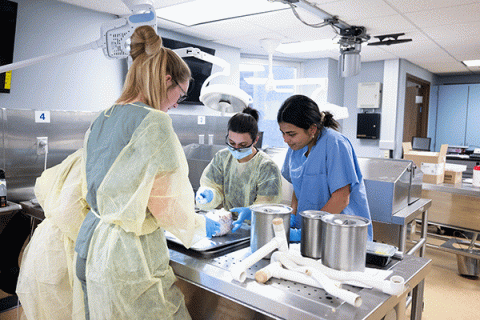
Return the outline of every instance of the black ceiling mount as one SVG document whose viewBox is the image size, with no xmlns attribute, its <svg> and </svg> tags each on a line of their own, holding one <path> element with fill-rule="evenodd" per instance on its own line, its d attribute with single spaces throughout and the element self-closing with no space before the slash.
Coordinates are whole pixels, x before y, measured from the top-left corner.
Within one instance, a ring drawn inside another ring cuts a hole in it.
<svg viewBox="0 0 480 320">
<path fill-rule="evenodd" d="M 369 46 L 388 45 L 389 45 L 408 42 L 412 41 L 412 39 L 398 39 L 399 36 L 402 36 L 406 34 L 404 33 L 398 33 L 394 34 L 390 34 L 377 36 L 373 36 L 378 39 L 380 40 L 378 42 L 374 42 L 368 43 Z"/>
</svg>

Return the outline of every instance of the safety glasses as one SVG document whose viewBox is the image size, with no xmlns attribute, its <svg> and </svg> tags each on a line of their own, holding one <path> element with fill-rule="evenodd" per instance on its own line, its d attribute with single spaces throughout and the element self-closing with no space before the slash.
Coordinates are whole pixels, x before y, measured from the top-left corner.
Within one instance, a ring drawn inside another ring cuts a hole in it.
<svg viewBox="0 0 480 320">
<path fill-rule="evenodd" d="M 226 145 L 233 149 L 238 151 L 242 151 L 251 147 L 254 143 L 253 141 L 249 146 L 240 147 L 240 148 L 232 146 L 229 141 L 229 135 L 227 134 L 225 138 L 225 141 Z"/>
<path fill-rule="evenodd" d="M 178 80 L 174 80 L 175 84 L 180 88 L 183 94 L 183 95 L 178 98 L 177 103 L 178 104 L 179 104 L 184 101 L 188 98 L 188 95 L 186 91 L 185 93 L 185 90 L 181 87 L 177 81 Z"/>
</svg>

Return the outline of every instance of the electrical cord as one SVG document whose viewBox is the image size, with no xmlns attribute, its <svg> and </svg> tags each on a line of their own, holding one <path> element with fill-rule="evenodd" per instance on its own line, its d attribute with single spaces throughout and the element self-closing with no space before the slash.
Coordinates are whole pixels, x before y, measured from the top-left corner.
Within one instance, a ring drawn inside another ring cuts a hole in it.
<svg viewBox="0 0 480 320">
<path fill-rule="evenodd" d="M 290 6 L 296 18 L 306 25 L 312 27 L 316 28 L 320 28 L 328 25 L 332 23 L 332 22 L 324 20 L 323 22 L 315 24 L 311 24 L 303 20 L 300 16 L 292 3 L 289 3 Z"/>
</svg>

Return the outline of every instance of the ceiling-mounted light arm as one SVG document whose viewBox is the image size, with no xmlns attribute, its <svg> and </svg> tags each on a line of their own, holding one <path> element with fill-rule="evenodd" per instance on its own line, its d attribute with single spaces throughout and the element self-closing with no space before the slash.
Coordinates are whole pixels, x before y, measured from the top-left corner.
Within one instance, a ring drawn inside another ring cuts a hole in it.
<svg viewBox="0 0 480 320">
<path fill-rule="evenodd" d="M 208 85 L 211 80 L 219 76 L 230 76 L 230 64 L 226 61 L 220 58 L 202 51 L 200 49 L 192 47 L 185 47 L 187 48 L 176 49 L 172 51 L 176 52 L 181 58 L 189 57 L 193 57 L 204 61 L 209 62 L 222 68 L 222 70 L 211 75 L 205 80 L 202 86 L 202 89 Z"/>
<path fill-rule="evenodd" d="M 140 26 L 147 25 L 151 26 L 157 31 L 157 26 L 155 10 L 153 6 L 148 4 L 141 4 L 129 6 L 126 2 L 126 4 L 133 13 L 132 15 L 104 23 L 101 27 L 99 39 L 86 44 L 67 49 L 62 51 L 1 66 L 0 73 L 11 71 L 36 64 L 40 62 L 81 52 L 94 49 L 102 48 L 104 53 L 107 58 L 116 59 L 128 58 L 130 49 L 129 42 L 131 36 L 136 28 Z"/>
<path fill-rule="evenodd" d="M 220 84 L 208 85 L 211 80 L 219 76 L 230 76 L 230 65 L 227 61 L 215 56 L 204 52 L 197 48 L 191 47 L 184 48 L 172 50 L 183 58 L 188 57 L 192 57 L 209 62 L 222 68 L 222 70 L 211 75 L 204 81 L 200 91 L 200 101 L 206 106 L 212 109 L 219 111 L 224 115 L 227 113 L 240 112 L 247 106 L 253 102 L 252 97 L 238 87 L 232 85 Z"/>
</svg>

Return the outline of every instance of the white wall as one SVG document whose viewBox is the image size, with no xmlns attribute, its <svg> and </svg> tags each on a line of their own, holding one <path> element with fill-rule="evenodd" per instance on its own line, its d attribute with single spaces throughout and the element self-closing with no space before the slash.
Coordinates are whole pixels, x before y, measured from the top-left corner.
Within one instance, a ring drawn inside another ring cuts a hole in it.
<svg viewBox="0 0 480 320">
<path fill-rule="evenodd" d="M 96 49 L 38 63 L 39 64 L 12 71 L 11 93 L 0 93 L 0 107 L 12 109 L 95 111 L 105 109 L 117 99 L 121 91 L 126 64 L 120 60 L 110 60 L 105 57 L 101 49 Z M 116 18 L 112 15 L 99 13 L 78 7 L 51 0 L 42 1 L 32 0 L 15 0 L 18 4 L 17 20 L 14 53 L 14 63 L 19 61 L 57 52 L 94 41 L 99 38 L 101 24 Z"/>
<path fill-rule="evenodd" d="M 357 114 L 364 111 L 362 109 L 358 109 L 357 104 L 358 84 L 365 82 L 378 82 L 383 83 L 383 79 L 384 61 L 379 61 L 377 62 L 362 62 L 360 73 L 356 76 L 344 78 L 344 85 L 343 106 L 348 108 L 349 112 L 349 118 L 343 120 L 343 129 L 342 133 L 350 140 L 358 157 L 378 157 L 383 156 L 383 152 L 379 148 L 379 140 L 365 139 L 356 139 L 357 125 Z M 374 112 L 378 113 L 383 112 L 381 107 Z M 383 126 L 381 122 L 379 126 Z"/>
</svg>

